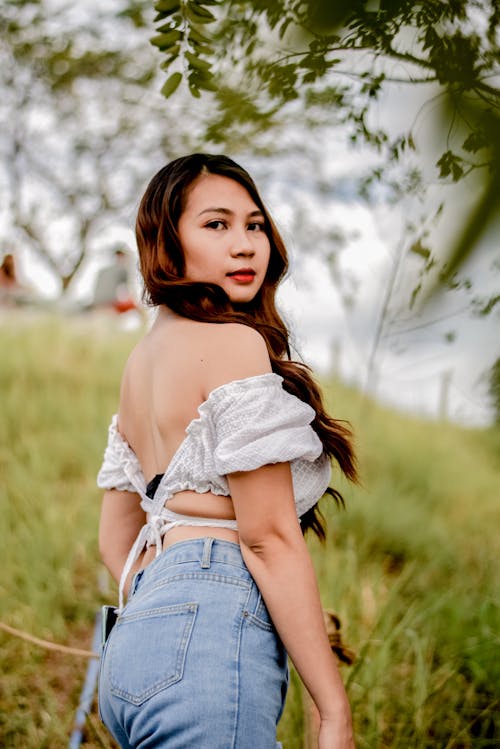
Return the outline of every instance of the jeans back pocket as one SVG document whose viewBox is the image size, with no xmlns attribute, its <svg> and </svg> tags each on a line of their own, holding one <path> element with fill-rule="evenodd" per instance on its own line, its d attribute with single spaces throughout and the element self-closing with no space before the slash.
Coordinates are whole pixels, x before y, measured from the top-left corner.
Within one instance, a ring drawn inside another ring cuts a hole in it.
<svg viewBox="0 0 500 749">
<path fill-rule="evenodd" d="M 135 705 L 139 705 L 159 692 L 182 679 L 186 655 L 198 607 L 197 603 L 192 602 L 155 608 L 119 617 L 109 642 L 106 657 L 109 661 L 109 684 L 111 693 Z"/>
</svg>

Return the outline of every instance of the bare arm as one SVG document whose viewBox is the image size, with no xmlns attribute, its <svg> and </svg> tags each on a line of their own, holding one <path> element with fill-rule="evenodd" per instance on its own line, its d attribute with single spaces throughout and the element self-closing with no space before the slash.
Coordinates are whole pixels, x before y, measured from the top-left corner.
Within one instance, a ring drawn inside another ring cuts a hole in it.
<svg viewBox="0 0 500 749">
<path fill-rule="evenodd" d="M 321 749 L 352 749 L 353 743 L 350 710 L 335 658 L 331 651 L 326 632 L 314 569 L 296 516 L 290 468 L 287 463 L 263 466 L 255 471 L 231 474 L 228 478 L 238 524 L 243 557 L 262 594 L 277 630 L 304 684 L 310 693 L 319 711 L 322 722 L 319 745 Z"/>
<path fill-rule="evenodd" d="M 140 505 L 140 498 L 138 494 L 126 491 L 119 491 L 114 489 L 106 491 L 103 498 L 99 528 L 99 548 L 102 559 L 105 565 L 114 579 L 119 582 L 122 571 L 129 552 L 141 528 L 147 519 Z M 134 566 L 131 575 L 142 566 L 142 554 Z M 128 581 L 125 589 L 128 590 Z"/>
<path fill-rule="evenodd" d="M 328 642 L 314 569 L 297 519 L 290 468 L 287 462 L 263 467 L 253 471 L 229 474 L 228 479 L 237 521 L 243 557 L 262 594 L 277 630 L 300 676 L 318 708 L 321 718 L 320 749 L 353 749 L 349 705 L 335 659 Z M 206 363 L 205 383 L 207 392 L 225 382 L 272 371 L 265 341 L 258 332 L 242 325 L 221 325 L 214 328 Z"/>
</svg>

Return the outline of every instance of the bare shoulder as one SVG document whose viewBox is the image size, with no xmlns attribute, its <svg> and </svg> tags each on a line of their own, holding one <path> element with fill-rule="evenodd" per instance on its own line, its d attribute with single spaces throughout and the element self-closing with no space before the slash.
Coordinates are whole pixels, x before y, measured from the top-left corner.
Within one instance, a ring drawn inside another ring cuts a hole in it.
<svg viewBox="0 0 500 749">
<path fill-rule="evenodd" d="M 222 324 L 211 324 L 207 326 L 207 337 L 209 338 L 210 344 L 219 354 L 223 352 L 225 353 L 224 359 L 242 357 L 246 360 L 252 360 L 256 358 L 260 360 L 268 361 L 269 359 L 266 343 L 262 335 L 255 329 L 247 325 L 238 323 L 226 323 Z"/>
<path fill-rule="evenodd" d="M 206 353 L 205 380 L 206 393 L 221 385 L 231 381 L 250 377 L 271 372 L 271 365 L 266 343 L 262 335 L 255 329 L 243 324 L 236 323 L 209 324 L 205 333 L 204 348 Z"/>
<path fill-rule="evenodd" d="M 267 351 L 267 347 L 264 338 L 259 331 L 252 327 L 241 323 L 226 323 L 222 324 L 208 324 L 209 334 L 213 337 L 214 341 L 222 345 L 226 345 L 231 344 L 241 348 L 250 347 L 257 353 L 260 351 Z"/>
<path fill-rule="evenodd" d="M 158 398 L 164 398 L 166 393 L 183 390 L 186 402 L 206 400 L 210 392 L 221 385 L 234 381 L 264 374 L 272 371 L 266 343 L 262 335 L 255 329 L 240 323 L 211 323 L 180 319 L 166 325 L 159 325 L 152 329 L 133 351 L 126 365 L 122 385 L 122 397 L 135 402 L 145 398 L 144 392 L 156 392 Z"/>
<path fill-rule="evenodd" d="M 125 362 L 122 372 L 122 386 L 136 369 L 136 368 L 140 366 L 143 360 L 145 347 L 144 338 L 143 338 L 136 343 L 136 344 L 130 352 Z"/>
</svg>

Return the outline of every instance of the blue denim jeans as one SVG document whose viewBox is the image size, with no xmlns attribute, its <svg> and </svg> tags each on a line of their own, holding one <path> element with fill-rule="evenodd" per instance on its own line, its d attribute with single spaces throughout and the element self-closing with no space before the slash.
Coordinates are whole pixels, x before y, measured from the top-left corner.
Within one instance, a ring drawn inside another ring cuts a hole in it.
<svg viewBox="0 0 500 749">
<path fill-rule="evenodd" d="M 134 579 L 131 596 L 103 648 L 99 684 L 99 709 L 102 720 L 123 749 L 277 749 L 276 727 L 283 710 L 288 682 L 287 656 L 258 589 L 245 564 L 238 544 L 211 538 L 202 538 L 177 543 L 168 548 Z"/>
</svg>

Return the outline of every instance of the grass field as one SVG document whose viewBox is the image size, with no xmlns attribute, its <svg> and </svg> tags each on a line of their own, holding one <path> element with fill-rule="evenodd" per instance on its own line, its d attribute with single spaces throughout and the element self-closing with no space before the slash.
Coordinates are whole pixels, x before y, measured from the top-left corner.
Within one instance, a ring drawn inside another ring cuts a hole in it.
<svg viewBox="0 0 500 749">
<path fill-rule="evenodd" d="M 411 419 L 360 401 L 359 396 L 334 383 L 326 388 L 332 414 L 352 421 L 358 438 L 363 488 L 346 490 L 348 508 L 345 513 L 325 505 L 330 527 L 326 546 L 310 543 L 319 577 L 324 606 L 335 609 L 341 616 L 345 641 L 358 653 L 354 666 L 342 667 L 354 714 L 358 748 L 405 748 L 480 749 L 499 746 L 499 576 L 495 558 L 498 548 L 500 477 L 500 430 L 469 430 Z M 102 575 L 97 548 L 97 527 L 100 498 L 94 479 L 101 460 L 109 418 L 117 404 L 120 371 L 137 335 L 118 331 L 112 320 L 6 322 L 0 325 L 0 379 L 2 398 L 0 421 L 0 465 L 1 621 L 42 638 L 89 649 L 95 612 L 102 602 L 115 602 L 114 588 L 105 596 L 96 583 Z M 0 746 L 19 749 L 66 748 L 87 664 L 82 658 L 49 652 L 1 632 Z M 295 676 L 279 734 L 285 749 L 302 749 L 303 722 L 300 691 Z M 84 748 L 113 747 L 93 712 L 88 723 Z"/>
</svg>

